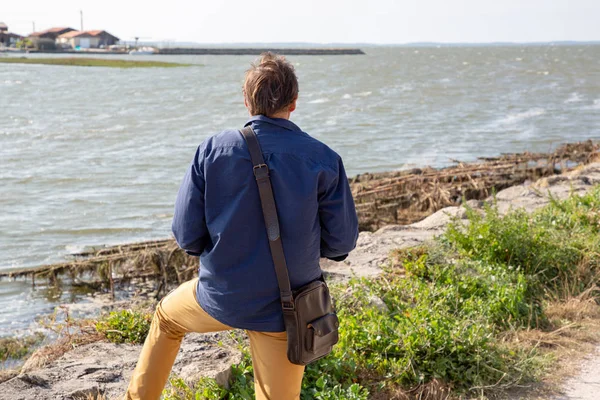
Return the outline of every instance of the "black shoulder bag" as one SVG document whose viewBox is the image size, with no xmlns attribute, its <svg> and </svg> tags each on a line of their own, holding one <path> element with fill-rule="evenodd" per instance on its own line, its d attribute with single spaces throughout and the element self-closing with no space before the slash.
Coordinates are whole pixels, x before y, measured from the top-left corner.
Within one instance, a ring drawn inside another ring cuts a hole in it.
<svg viewBox="0 0 600 400">
<path fill-rule="evenodd" d="M 288 344 L 287 355 L 290 362 L 300 365 L 306 365 L 328 355 L 332 351 L 332 347 L 338 342 L 338 320 L 327 285 L 322 277 L 292 292 L 281 239 L 278 217 L 268 167 L 265 163 L 257 137 L 250 126 L 240 130 L 247 144 L 253 165 L 253 172 L 257 181 L 262 209 L 279 288 Z"/>
</svg>

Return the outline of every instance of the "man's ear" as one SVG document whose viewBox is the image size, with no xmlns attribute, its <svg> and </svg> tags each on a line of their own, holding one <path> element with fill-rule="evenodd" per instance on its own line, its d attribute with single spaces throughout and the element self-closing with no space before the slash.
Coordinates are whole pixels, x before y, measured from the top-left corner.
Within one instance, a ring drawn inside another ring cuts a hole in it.
<svg viewBox="0 0 600 400">
<path fill-rule="evenodd" d="M 296 95 L 296 97 L 292 102 L 289 107 L 289 111 L 290 113 L 295 111 L 297 105 L 297 101 L 298 97 Z"/>
</svg>

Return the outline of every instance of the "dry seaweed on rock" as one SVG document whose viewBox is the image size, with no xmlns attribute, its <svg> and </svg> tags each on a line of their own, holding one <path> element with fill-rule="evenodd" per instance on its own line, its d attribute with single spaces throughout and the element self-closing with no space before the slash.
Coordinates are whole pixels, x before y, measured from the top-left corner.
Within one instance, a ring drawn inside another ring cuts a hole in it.
<svg viewBox="0 0 600 400">
<path fill-rule="evenodd" d="M 374 231 L 385 225 L 395 224 L 406 225 L 416 222 L 445 207 L 459 205 L 464 200 L 482 200 L 494 193 L 509 187 L 567 171 L 579 165 L 591 162 L 598 156 L 600 145 L 591 141 L 581 143 L 565 144 L 552 153 L 528 153 L 506 154 L 499 157 L 480 158 L 476 163 L 463 163 L 456 161 L 457 165 L 442 169 L 425 168 L 374 174 L 361 174 L 350 180 L 358 214 L 361 230 Z"/>
<path fill-rule="evenodd" d="M 75 255 L 71 261 L 43 266 L 31 269 L 23 269 L 0 272 L 0 278 L 8 278 L 13 279 L 31 277 L 33 285 L 37 279 L 47 280 L 52 284 L 59 284 L 62 280 L 71 285 L 89 287 L 96 290 L 104 288 L 114 291 L 115 285 L 126 282 L 132 279 L 148 279 L 159 282 L 157 293 L 166 291 L 168 283 L 182 283 L 192 278 L 196 273 L 198 266 L 198 258 L 188 255 L 171 239 L 167 239 L 96 249 Z"/>
</svg>

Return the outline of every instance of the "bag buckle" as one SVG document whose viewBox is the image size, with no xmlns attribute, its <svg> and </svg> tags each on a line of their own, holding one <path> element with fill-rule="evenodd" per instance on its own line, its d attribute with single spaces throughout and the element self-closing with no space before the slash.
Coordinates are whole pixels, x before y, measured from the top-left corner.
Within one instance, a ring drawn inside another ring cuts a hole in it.
<svg viewBox="0 0 600 400">
<path fill-rule="evenodd" d="M 265 179 L 269 177 L 269 169 L 267 165 L 265 164 L 258 164 L 253 167 L 253 171 L 256 179 L 258 180 L 262 179 Z"/>
<path fill-rule="evenodd" d="M 286 311 L 294 311 L 295 309 L 295 304 L 294 304 L 292 295 L 283 295 L 281 301 L 283 310 Z"/>
</svg>

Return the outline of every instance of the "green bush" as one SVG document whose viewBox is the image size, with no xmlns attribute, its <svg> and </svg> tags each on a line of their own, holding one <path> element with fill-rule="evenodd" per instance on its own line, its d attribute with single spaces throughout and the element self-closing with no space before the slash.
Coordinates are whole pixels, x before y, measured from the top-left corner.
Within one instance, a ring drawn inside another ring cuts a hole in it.
<svg viewBox="0 0 600 400">
<path fill-rule="evenodd" d="M 143 343 L 149 331 L 152 318 L 150 314 L 137 311 L 127 310 L 110 312 L 96 323 L 96 330 L 100 333 L 104 334 L 109 341 L 116 343 L 126 343 L 139 344 Z"/>
<path fill-rule="evenodd" d="M 451 223 L 442 239 L 463 257 L 502 266 L 523 272 L 530 283 L 532 294 L 542 298 L 549 292 L 557 294 L 567 282 L 576 284 L 568 294 L 575 295 L 595 284 L 600 267 L 600 186 L 582 196 L 574 195 L 564 201 L 552 200 L 550 205 L 530 214 L 522 210 L 515 210 L 502 217 L 495 206 L 488 206 L 483 214 L 473 210 L 468 210 L 469 223 L 465 225 L 459 222 Z"/>
<path fill-rule="evenodd" d="M 451 383 L 458 389 L 468 389 L 472 387 L 492 385 L 500 381 L 528 378 L 512 366 L 526 361 L 523 354 L 517 354 L 502 346 L 495 338 L 497 327 L 493 321 L 500 320 L 502 315 L 520 314 L 522 289 L 508 290 L 504 287 L 484 291 L 468 279 L 447 279 L 431 282 L 427 282 L 414 277 L 405 278 L 385 276 L 373 281 L 360 281 L 353 283 L 358 294 L 351 300 L 354 304 L 340 308 L 341 338 L 335 356 L 345 358 L 347 363 L 356 366 L 357 375 L 370 381 L 384 380 L 388 383 L 410 387 L 438 379 Z M 382 311 L 369 304 L 368 298 L 373 295 L 381 297 L 390 311 Z M 366 296 L 360 289 L 368 291 Z"/>
</svg>

